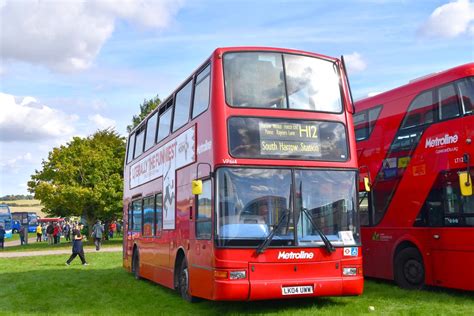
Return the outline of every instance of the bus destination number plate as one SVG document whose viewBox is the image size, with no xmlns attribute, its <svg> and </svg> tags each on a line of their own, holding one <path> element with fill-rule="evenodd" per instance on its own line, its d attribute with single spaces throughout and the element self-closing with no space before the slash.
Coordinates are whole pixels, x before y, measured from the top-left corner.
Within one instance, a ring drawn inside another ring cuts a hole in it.
<svg viewBox="0 0 474 316">
<path fill-rule="evenodd" d="M 296 286 L 294 287 L 282 287 L 282 295 L 297 295 L 312 294 L 313 292 L 313 286 Z"/>
</svg>

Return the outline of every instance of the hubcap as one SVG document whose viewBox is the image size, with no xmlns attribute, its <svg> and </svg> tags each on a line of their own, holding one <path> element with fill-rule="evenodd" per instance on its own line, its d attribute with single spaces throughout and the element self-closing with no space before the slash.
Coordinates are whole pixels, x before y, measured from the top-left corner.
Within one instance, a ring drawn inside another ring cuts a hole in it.
<svg viewBox="0 0 474 316">
<path fill-rule="evenodd" d="M 407 281 L 413 284 L 419 284 L 422 280 L 421 281 L 423 274 L 423 268 L 421 264 L 421 263 L 416 260 L 412 259 L 411 259 L 406 262 L 406 263 L 404 267 L 404 274 Z"/>
</svg>

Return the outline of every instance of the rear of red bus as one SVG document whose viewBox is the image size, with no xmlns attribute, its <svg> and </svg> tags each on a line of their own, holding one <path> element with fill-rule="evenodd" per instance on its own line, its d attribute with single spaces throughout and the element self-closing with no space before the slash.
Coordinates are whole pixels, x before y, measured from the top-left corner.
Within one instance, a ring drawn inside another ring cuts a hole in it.
<svg viewBox="0 0 474 316">
<path fill-rule="evenodd" d="M 366 276 L 395 280 L 401 286 L 407 288 L 421 288 L 424 284 L 474 291 L 474 196 L 461 193 L 467 182 L 473 190 L 471 181 L 461 180 L 459 175 L 470 173 L 472 179 L 474 166 L 474 118 L 473 114 L 474 96 L 474 64 L 471 63 L 413 81 L 406 85 L 373 97 L 357 102 L 355 120 L 358 156 L 362 176 L 370 177 L 371 191 L 367 193 L 361 181 L 361 218 L 364 259 L 364 272 Z"/>
<path fill-rule="evenodd" d="M 352 109 L 346 77 L 340 60 L 299 51 L 249 47 L 215 50 L 214 61 L 212 117 L 213 127 L 213 237 L 210 272 L 204 272 L 208 267 L 190 264 L 190 293 L 216 300 L 253 300 L 321 296 L 358 295 L 363 291 L 362 263 L 357 202 L 357 163 L 351 113 Z M 203 284 L 209 285 L 206 295 L 199 295 Z M 212 277 L 212 281 L 201 278 L 204 274 Z"/>
</svg>

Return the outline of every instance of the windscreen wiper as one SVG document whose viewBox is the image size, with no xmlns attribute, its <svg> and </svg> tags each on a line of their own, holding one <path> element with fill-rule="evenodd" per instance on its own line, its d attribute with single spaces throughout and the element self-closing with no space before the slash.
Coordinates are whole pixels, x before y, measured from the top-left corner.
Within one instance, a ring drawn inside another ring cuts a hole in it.
<svg viewBox="0 0 474 316">
<path fill-rule="evenodd" d="M 289 210 L 285 209 L 281 215 L 279 219 L 278 223 L 276 226 L 265 239 L 258 247 L 256 251 L 257 255 L 263 253 L 265 249 L 269 246 L 273 238 L 277 231 L 281 228 L 283 223 L 284 223 L 286 217 L 288 216 Z"/>
<path fill-rule="evenodd" d="M 330 253 L 334 252 L 335 250 L 335 248 L 324 233 L 323 233 L 313 220 L 309 213 L 308 214 L 308 209 L 301 207 L 301 211 L 306 215 L 313 227 L 320 236 L 325 245 L 326 250 Z"/>
</svg>

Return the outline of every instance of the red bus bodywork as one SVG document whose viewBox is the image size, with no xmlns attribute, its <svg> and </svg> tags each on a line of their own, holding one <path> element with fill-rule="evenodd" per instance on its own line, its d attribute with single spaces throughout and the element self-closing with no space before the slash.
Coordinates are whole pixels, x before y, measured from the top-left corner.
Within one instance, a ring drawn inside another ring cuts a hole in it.
<svg viewBox="0 0 474 316">
<path fill-rule="evenodd" d="M 372 188 L 369 194 L 361 193 L 361 198 L 365 198 L 361 208 L 362 238 L 365 276 L 395 280 L 401 287 L 418 288 L 425 284 L 474 291 L 474 196 L 461 196 L 457 172 L 469 171 L 473 178 L 474 144 L 474 118 L 472 110 L 474 99 L 474 64 L 470 63 L 449 70 L 424 77 L 392 90 L 357 102 L 355 119 L 358 158 L 362 177 L 369 177 Z M 364 190 L 362 181 L 359 189 Z"/>
<path fill-rule="evenodd" d="M 363 291 L 362 260 L 359 242 L 352 248 L 338 247 L 331 254 L 322 247 L 269 247 L 261 255 L 256 255 L 256 247 L 226 247 L 217 245 L 215 239 L 216 205 L 214 201 L 216 188 L 213 174 L 221 167 L 240 167 L 291 168 L 295 166 L 306 168 L 357 170 L 357 165 L 354 134 L 352 126 L 352 108 L 346 80 L 340 81 L 343 109 L 341 113 L 328 113 L 255 108 L 239 108 L 226 105 L 224 85 L 223 55 L 229 52 L 275 52 L 309 56 L 329 60 L 337 65 L 341 78 L 345 78 L 343 67 L 338 59 L 299 51 L 257 47 L 217 48 L 208 60 L 196 72 L 191 78 L 195 78 L 201 70 L 210 64 L 210 100 L 208 109 L 147 151 L 137 159 L 125 164 L 124 185 L 124 234 L 123 265 L 129 271 L 135 271 L 136 275 L 173 289 L 178 289 L 180 285 L 179 268 L 186 259 L 189 279 L 189 295 L 212 300 L 258 300 L 280 298 L 294 298 L 295 295 L 282 295 L 283 287 L 312 287 L 313 293 L 301 293 L 296 297 L 358 295 Z M 300 160 L 236 158 L 229 153 L 228 120 L 232 117 L 251 117 L 279 119 L 302 119 L 341 122 L 346 128 L 349 157 L 342 162 Z M 163 229 L 157 228 L 155 234 L 151 233 L 149 226 L 134 232 L 126 225 L 132 215 L 133 202 L 147 196 L 153 196 L 166 202 L 166 179 L 169 175 L 165 169 L 159 177 L 134 184 L 132 177 L 139 178 L 151 164 L 158 164 L 186 151 L 188 155 L 181 164 L 177 162 L 173 184 L 175 194 L 174 223 L 163 219 Z M 198 196 L 192 194 L 191 186 L 192 180 L 210 178 L 212 182 L 211 213 L 212 236 L 208 238 L 198 238 L 196 229 L 198 222 L 196 205 Z M 244 279 L 229 279 L 231 271 L 246 271 Z M 172 141 L 178 139 L 193 139 L 191 148 Z M 343 276 L 343 268 L 354 268 L 355 275 Z M 134 254 L 140 258 L 134 269 Z M 139 168 L 139 161 L 149 160 Z M 141 127 L 131 132 L 132 137 Z"/>
</svg>

